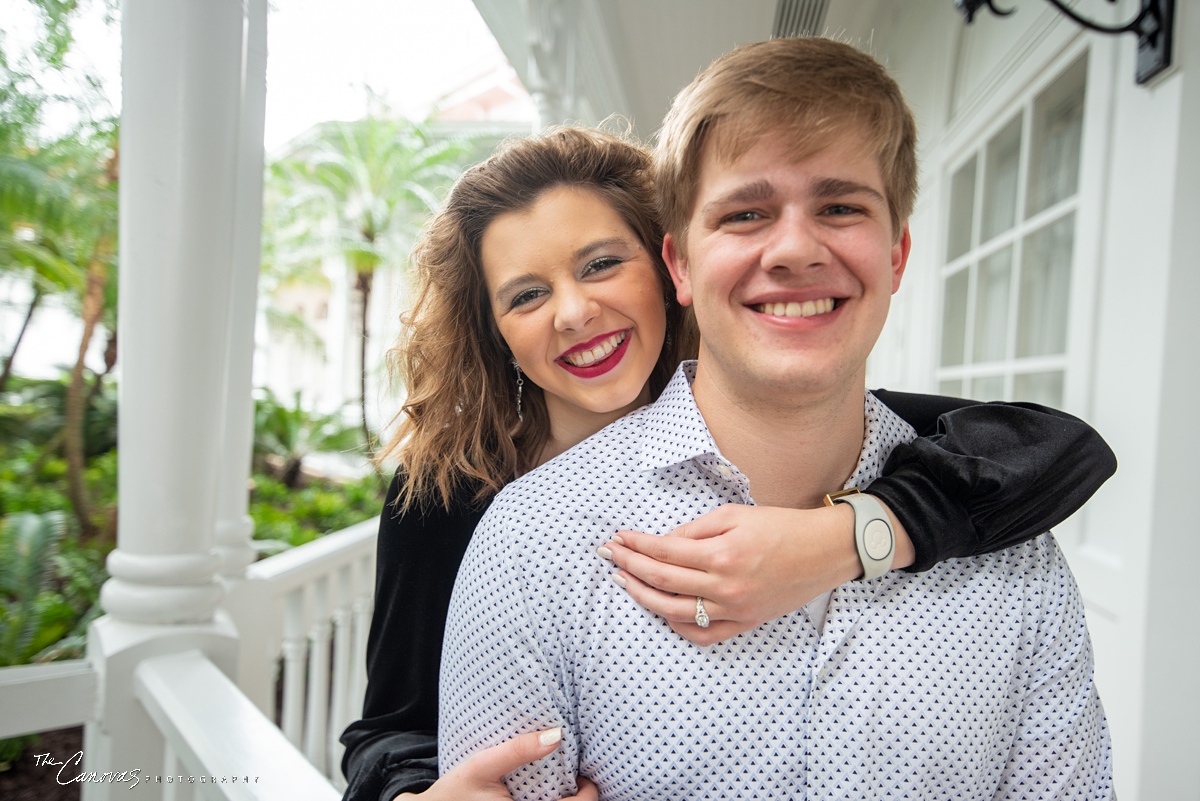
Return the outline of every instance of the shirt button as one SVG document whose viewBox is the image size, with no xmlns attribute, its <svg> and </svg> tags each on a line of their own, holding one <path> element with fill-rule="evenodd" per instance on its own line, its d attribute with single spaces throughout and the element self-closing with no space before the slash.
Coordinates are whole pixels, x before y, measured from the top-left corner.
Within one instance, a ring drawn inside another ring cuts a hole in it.
<svg viewBox="0 0 1200 801">
<path fill-rule="evenodd" d="M 734 476 L 734 469 L 725 464 L 718 464 L 716 467 L 718 474 L 725 479 L 732 479 Z"/>
</svg>

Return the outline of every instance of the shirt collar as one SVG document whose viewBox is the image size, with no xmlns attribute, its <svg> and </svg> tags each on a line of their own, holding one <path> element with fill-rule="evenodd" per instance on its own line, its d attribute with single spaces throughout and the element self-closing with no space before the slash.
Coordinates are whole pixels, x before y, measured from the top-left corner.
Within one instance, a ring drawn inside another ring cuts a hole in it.
<svg viewBox="0 0 1200 801">
<path fill-rule="evenodd" d="M 668 467 L 704 456 L 720 457 L 720 452 L 695 402 L 691 387 L 696 371 L 696 360 L 683 361 L 655 403 L 644 409 L 639 462 L 640 469 L 649 471 Z M 864 400 L 865 435 L 856 470 L 844 486 L 864 486 L 879 476 L 880 462 L 876 457 L 879 450 L 888 453 L 897 443 L 912 439 L 916 434 L 906 422 L 867 390 Z"/>
<path fill-rule="evenodd" d="M 704 455 L 719 455 L 719 451 L 695 402 L 691 389 L 696 370 L 696 360 L 687 360 L 681 364 L 657 400 L 644 410 L 640 449 L 639 467 L 643 470 L 654 470 L 678 464 Z"/>
</svg>

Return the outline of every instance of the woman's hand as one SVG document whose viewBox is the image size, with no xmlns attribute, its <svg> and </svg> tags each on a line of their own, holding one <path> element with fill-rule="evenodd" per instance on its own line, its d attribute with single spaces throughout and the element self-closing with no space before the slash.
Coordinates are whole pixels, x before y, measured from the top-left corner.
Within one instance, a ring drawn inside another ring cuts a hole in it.
<svg viewBox="0 0 1200 801">
<path fill-rule="evenodd" d="M 674 529 L 664 537 L 623 530 L 603 546 L 620 569 L 613 577 L 637 602 L 666 619 L 676 632 L 700 646 L 722 641 L 800 608 L 821 594 L 862 575 L 862 567 L 854 543 L 854 510 L 846 504 L 806 510 L 726 504 Z M 907 533 L 888 509 L 896 537 L 894 569 L 912 564 L 915 555 Z M 695 623 L 696 597 L 702 597 L 711 624 L 705 629 Z"/>
<path fill-rule="evenodd" d="M 416 798 L 434 801 L 511 801 L 511 797 L 501 777 L 524 765 L 545 757 L 557 748 L 561 739 L 561 729 L 551 729 L 519 735 L 505 742 L 474 754 L 441 777 L 428 789 L 419 794 L 402 793 L 393 800 Z M 591 781 L 583 777 L 577 777 L 578 794 L 562 801 L 598 801 L 598 790 Z"/>
</svg>

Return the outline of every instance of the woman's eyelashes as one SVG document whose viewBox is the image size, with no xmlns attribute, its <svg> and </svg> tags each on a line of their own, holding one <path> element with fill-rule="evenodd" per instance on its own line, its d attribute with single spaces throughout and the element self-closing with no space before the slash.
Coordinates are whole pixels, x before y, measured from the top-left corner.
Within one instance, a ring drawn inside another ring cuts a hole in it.
<svg viewBox="0 0 1200 801">
<path fill-rule="evenodd" d="M 582 273 L 585 276 L 608 271 L 620 265 L 625 260 L 615 256 L 605 256 L 590 260 L 583 268 Z"/>
<path fill-rule="evenodd" d="M 613 270 L 625 262 L 625 258 L 618 256 L 604 256 L 591 259 L 579 268 L 578 277 L 581 279 L 604 274 Z M 529 306 L 552 292 L 549 286 L 541 285 L 534 285 L 521 290 L 511 297 L 507 305 L 508 310 L 516 310 L 520 308 Z"/>
<path fill-rule="evenodd" d="M 513 296 L 509 304 L 509 309 L 516 309 L 522 306 L 528 305 L 544 295 L 548 290 L 544 287 L 537 286 L 524 289 Z"/>
</svg>

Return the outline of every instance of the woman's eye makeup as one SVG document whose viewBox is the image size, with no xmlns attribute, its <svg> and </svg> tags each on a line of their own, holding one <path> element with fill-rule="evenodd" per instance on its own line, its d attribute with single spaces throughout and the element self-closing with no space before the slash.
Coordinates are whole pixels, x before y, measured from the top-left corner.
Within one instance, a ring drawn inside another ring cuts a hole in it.
<svg viewBox="0 0 1200 801">
<path fill-rule="evenodd" d="M 622 263 L 624 259 L 614 256 L 606 256 L 593 259 L 586 264 L 581 272 L 585 275 L 589 275 L 606 271 L 611 269 Z"/>
<path fill-rule="evenodd" d="M 629 260 L 625 256 L 615 255 L 607 255 L 592 258 L 581 266 L 577 275 L 580 279 L 609 272 Z M 516 292 L 507 302 L 506 306 L 508 310 L 514 310 L 532 303 L 550 293 L 549 287 L 544 285 L 533 285 Z"/>
<path fill-rule="evenodd" d="M 544 293 L 544 289 L 540 287 L 532 287 L 521 291 L 512 297 L 509 303 L 510 309 L 514 309 L 532 302 L 538 298 Z"/>
</svg>

